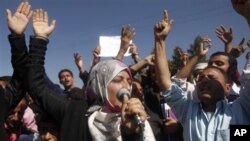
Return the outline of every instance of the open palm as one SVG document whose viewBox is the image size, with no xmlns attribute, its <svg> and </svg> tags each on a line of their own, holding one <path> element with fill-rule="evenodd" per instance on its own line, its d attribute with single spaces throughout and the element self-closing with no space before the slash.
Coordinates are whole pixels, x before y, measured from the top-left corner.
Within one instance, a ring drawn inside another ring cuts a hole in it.
<svg viewBox="0 0 250 141">
<path fill-rule="evenodd" d="M 33 28 L 35 36 L 38 36 L 46 38 L 51 34 L 55 27 L 55 20 L 52 21 L 51 25 L 48 24 L 48 16 L 47 12 L 46 12 L 41 9 L 38 10 L 37 9 L 35 13 L 34 11 L 33 18 Z"/>
<path fill-rule="evenodd" d="M 12 15 L 10 10 L 8 9 L 6 10 L 7 16 L 7 18 L 8 26 L 11 32 L 17 34 L 22 34 L 27 26 L 29 22 L 29 20 L 32 14 L 32 11 L 30 9 L 31 7 L 29 3 L 27 2 L 23 2 L 21 3 L 20 3 L 16 11 L 12 17 Z"/>
</svg>

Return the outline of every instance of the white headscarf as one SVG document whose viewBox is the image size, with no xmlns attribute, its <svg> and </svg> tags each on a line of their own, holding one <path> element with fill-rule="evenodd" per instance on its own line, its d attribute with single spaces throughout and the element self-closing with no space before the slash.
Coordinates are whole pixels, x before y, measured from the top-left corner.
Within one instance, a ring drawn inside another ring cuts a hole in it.
<svg viewBox="0 0 250 141">
<path fill-rule="evenodd" d="M 88 84 L 88 90 L 92 91 L 98 98 L 101 97 L 103 103 L 109 102 L 111 104 L 109 101 L 108 96 L 107 87 L 108 85 L 115 76 L 122 71 L 126 69 L 129 74 L 131 78 L 131 74 L 129 69 L 126 64 L 123 63 L 117 60 L 108 60 L 100 62 L 93 67 L 90 73 Z"/>
</svg>

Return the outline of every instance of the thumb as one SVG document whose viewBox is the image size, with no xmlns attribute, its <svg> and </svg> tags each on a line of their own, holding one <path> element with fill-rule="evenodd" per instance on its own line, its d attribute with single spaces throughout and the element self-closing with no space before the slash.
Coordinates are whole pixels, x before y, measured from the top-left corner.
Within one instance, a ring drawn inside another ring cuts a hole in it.
<svg viewBox="0 0 250 141">
<path fill-rule="evenodd" d="M 121 114 L 122 119 L 124 119 L 126 114 L 126 110 L 127 104 L 129 99 L 127 95 L 124 95 L 124 97 L 122 101 Z"/>
<path fill-rule="evenodd" d="M 12 14 L 10 10 L 8 9 L 6 9 L 6 15 L 8 20 L 10 20 L 12 16 Z"/>
<path fill-rule="evenodd" d="M 54 32 L 53 31 L 56 25 L 56 20 L 53 20 L 51 23 L 50 27 L 49 25 L 50 32 Z"/>
</svg>

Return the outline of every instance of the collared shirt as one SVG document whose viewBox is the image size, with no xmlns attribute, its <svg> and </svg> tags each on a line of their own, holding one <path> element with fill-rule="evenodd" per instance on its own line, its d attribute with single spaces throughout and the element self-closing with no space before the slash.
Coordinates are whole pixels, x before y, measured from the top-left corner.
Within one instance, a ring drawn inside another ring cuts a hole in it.
<svg viewBox="0 0 250 141">
<path fill-rule="evenodd" d="M 171 80 L 176 84 L 185 92 L 186 92 L 187 98 L 190 99 L 195 99 L 193 98 L 197 97 L 195 93 L 195 84 L 191 83 L 187 81 L 187 78 L 177 78 L 175 75 L 171 77 Z"/>
<path fill-rule="evenodd" d="M 206 113 L 202 108 L 200 102 L 190 99 L 188 99 L 185 93 L 180 87 L 175 84 L 172 84 L 169 91 L 165 92 L 164 97 L 167 103 L 169 104 L 177 118 L 181 123 L 183 127 L 183 136 L 186 141 L 230 141 L 230 133 L 229 126 L 237 124 L 238 125 L 243 125 L 250 124 L 250 72 L 246 71 L 242 71 L 245 73 L 242 76 L 240 96 L 238 99 L 233 102 L 229 103 L 225 100 L 218 101 L 216 105 L 216 110 L 213 114 L 209 119 Z"/>
</svg>

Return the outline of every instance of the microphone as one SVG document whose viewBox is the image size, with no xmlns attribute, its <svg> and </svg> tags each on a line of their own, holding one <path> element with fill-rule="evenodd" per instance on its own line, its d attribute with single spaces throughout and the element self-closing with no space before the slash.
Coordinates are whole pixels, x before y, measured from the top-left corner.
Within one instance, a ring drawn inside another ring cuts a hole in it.
<svg viewBox="0 0 250 141">
<path fill-rule="evenodd" d="M 117 96 L 118 100 L 122 102 L 123 102 L 124 96 L 127 96 L 129 99 L 131 95 L 129 91 L 125 88 L 122 88 L 118 91 Z"/>
<path fill-rule="evenodd" d="M 121 88 L 117 93 L 117 97 L 119 101 L 123 102 L 124 97 L 127 96 L 129 99 L 131 95 L 129 91 L 125 88 Z M 141 118 L 136 114 L 135 116 L 134 114 L 133 120 L 134 118 L 134 122 L 138 125 L 144 126 L 144 122 L 142 122 Z"/>
</svg>

